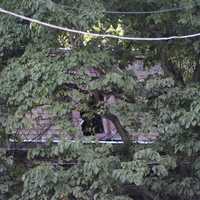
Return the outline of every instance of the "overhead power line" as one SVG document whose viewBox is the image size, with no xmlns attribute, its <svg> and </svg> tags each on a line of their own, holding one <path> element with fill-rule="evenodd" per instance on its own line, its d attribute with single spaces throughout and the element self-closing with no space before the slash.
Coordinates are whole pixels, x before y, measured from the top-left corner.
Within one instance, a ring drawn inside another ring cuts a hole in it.
<svg viewBox="0 0 200 200">
<path fill-rule="evenodd" d="M 126 15 L 136 15 L 153 14 L 158 14 L 172 12 L 179 11 L 190 10 L 194 8 L 199 5 L 193 5 L 189 6 L 185 6 L 169 8 L 162 9 L 158 10 L 142 11 L 121 11 L 107 10 L 103 11 L 103 13 L 108 14 Z M 63 6 L 65 7 L 72 10 L 78 10 L 78 8 L 74 7 Z"/>
<path fill-rule="evenodd" d="M 110 11 L 112 10 L 108 11 L 104 11 L 104 13 L 111 14 L 115 14 L 130 15 L 135 15 L 150 14 L 156 14 L 165 13 L 179 11 L 193 9 L 194 7 L 195 6 L 190 6 L 186 7 L 186 6 L 184 7 L 177 7 L 165 9 L 158 10 L 148 11 Z"/>
<path fill-rule="evenodd" d="M 200 36 L 200 33 L 190 34 L 191 35 L 174 36 L 155 38 L 148 38 L 136 37 L 120 36 L 109 34 L 103 34 L 95 33 L 84 31 L 77 30 L 59 26 L 44 22 L 35 19 L 29 18 L 31 17 L 26 17 L 22 15 L 17 14 L 13 12 L 0 8 L 0 12 L 5 14 L 17 17 L 30 22 L 34 23 L 51 28 L 67 32 L 79 34 L 83 35 L 87 35 L 95 37 L 105 38 L 109 38 L 125 40 L 134 41 L 165 41 L 170 40 L 181 39 L 192 38 Z"/>
<path fill-rule="evenodd" d="M 126 15 L 135 15 L 152 14 L 156 14 L 172 12 L 179 11 L 190 10 L 194 8 L 199 5 L 190 5 L 192 6 L 187 6 L 175 7 L 162 9 L 158 10 L 142 11 L 119 11 L 107 10 L 103 11 L 103 13 L 108 14 Z M 77 7 L 63 6 L 64 8 L 77 11 L 80 10 Z"/>
</svg>

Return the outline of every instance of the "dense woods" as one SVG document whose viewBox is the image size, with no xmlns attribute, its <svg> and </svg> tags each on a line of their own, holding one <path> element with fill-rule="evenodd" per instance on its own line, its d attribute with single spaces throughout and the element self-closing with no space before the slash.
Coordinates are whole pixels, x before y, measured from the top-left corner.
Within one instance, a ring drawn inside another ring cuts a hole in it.
<svg viewBox="0 0 200 200">
<path fill-rule="evenodd" d="M 200 200 L 200 58 L 200 37 L 159 41 L 131 41 L 119 39 L 103 38 L 66 32 L 46 27 L 12 16 L 0 13 L 0 169 L 0 200 L 143 200 Z M 109 0 L 0 0 L 0 7 L 28 17 L 64 27 L 84 31 L 122 36 L 153 38 L 194 34 L 200 31 L 200 0 Z M 20 151 L 8 151 L 11 141 L 15 140 L 20 145 L 23 141 L 16 133 L 22 129 L 28 129 L 33 127 L 27 117 L 33 110 L 46 105 L 48 112 L 52 114 L 53 122 L 65 133 L 60 135 L 60 141 L 57 145 L 49 139 L 44 146 L 38 146 L 32 149 L 27 153 Z M 97 141 L 94 136 L 103 129 L 100 119 L 111 121 L 124 144 L 119 145 L 103 144 Z M 162 73 L 156 74 L 148 73 L 139 79 L 131 67 L 138 58 L 143 60 L 145 71 L 150 71 L 156 64 L 161 67 Z M 147 134 L 158 133 L 159 137 L 149 145 L 132 143 L 131 134 L 140 132 Z M 84 120 L 82 127 L 87 137 L 80 137 L 80 127 L 75 126 L 72 118 L 73 112 L 79 112 Z M 147 13 L 131 15 L 112 13 L 107 11 L 134 11 Z M 172 8 L 181 8 L 174 11 L 156 13 L 147 11 L 158 11 Z M 110 104 L 105 98 L 115 97 L 115 103 Z M 74 143 L 67 140 L 65 134 L 76 139 Z"/>
</svg>

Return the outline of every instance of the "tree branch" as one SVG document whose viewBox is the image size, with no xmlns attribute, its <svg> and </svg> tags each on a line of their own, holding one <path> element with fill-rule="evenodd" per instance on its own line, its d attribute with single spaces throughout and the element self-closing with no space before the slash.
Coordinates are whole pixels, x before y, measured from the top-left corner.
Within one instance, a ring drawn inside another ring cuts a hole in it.
<svg viewBox="0 0 200 200">
<path fill-rule="evenodd" d="M 200 82 L 200 61 L 199 57 L 200 55 L 197 55 L 196 58 L 196 64 L 193 74 L 192 80 L 195 82 Z"/>
<path fill-rule="evenodd" d="M 132 143 L 132 141 L 128 131 L 122 126 L 118 118 L 118 117 L 111 113 L 107 113 L 103 116 L 106 118 L 110 120 L 114 124 L 116 128 L 118 133 L 119 133 L 121 137 L 123 142 L 124 142 L 125 148 L 128 150 Z"/>
</svg>

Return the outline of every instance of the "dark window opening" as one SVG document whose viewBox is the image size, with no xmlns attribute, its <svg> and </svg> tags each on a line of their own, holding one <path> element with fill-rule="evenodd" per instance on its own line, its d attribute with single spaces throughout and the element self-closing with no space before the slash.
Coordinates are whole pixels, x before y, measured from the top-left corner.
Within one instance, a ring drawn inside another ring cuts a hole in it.
<svg viewBox="0 0 200 200">
<path fill-rule="evenodd" d="M 82 127 L 82 131 L 84 136 L 89 136 L 104 132 L 102 119 L 100 115 L 96 114 L 94 116 L 90 118 L 86 116 L 82 115 L 82 118 L 84 121 L 81 126 Z"/>
</svg>

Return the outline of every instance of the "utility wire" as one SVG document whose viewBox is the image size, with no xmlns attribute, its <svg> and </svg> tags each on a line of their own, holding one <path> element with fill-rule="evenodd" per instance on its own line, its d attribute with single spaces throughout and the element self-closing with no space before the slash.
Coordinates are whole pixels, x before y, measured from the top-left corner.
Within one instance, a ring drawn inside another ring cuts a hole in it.
<svg viewBox="0 0 200 200">
<path fill-rule="evenodd" d="M 179 11 L 190 10 L 194 8 L 199 5 L 190 5 L 192 6 L 187 6 L 177 7 L 162 9 L 158 10 L 144 11 L 119 11 L 107 10 L 103 11 L 103 13 L 108 14 L 130 15 L 135 15 L 152 14 L 158 14 L 172 12 Z M 74 10 L 78 10 L 79 9 L 75 7 L 71 7 L 63 6 L 66 7 L 68 9 Z"/>
<path fill-rule="evenodd" d="M 190 6 L 186 7 L 186 6 L 184 7 L 178 7 L 166 9 L 159 10 L 147 11 L 104 11 L 104 13 L 109 14 L 115 14 L 130 15 L 134 15 L 149 14 L 157 14 L 171 12 L 186 10 L 192 9 L 196 6 Z"/>
<path fill-rule="evenodd" d="M 121 15 L 119 14 L 126 15 L 135 15 L 152 14 L 156 14 L 172 12 L 178 11 L 189 10 L 194 8 L 199 5 L 197 4 L 198 5 L 187 6 L 175 7 L 158 10 L 144 11 L 120 11 L 106 10 L 101 13 L 110 14 L 117 14 Z M 67 5 L 63 6 L 63 8 L 64 8 L 77 11 L 80 10 L 76 7 L 65 6 Z"/>
<path fill-rule="evenodd" d="M 155 38 L 146 38 L 136 37 L 120 36 L 109 34 L 101 34 L 89 32 L 72 29 L 51 24 L 34 19 L 30 18 L 31 17 L 26 17 L 22 15 L 17 14 L 13 12 L 8 11 L 4 9 L 0 8 L 0 12 L 5 14 L 10 15 L 15 17 L 20 18 L 27 21 L 51 28 L 59 30 L 83 35 L 87 35 L 95 37 L 105 38 L 109 38 L 125 40 L 134 41 L 165 41 L 169 40 L 182 39 L 198 37 L 200 36 L 200 33 L 190 34 L 191 35 L 174 36 Z"/>
</svg>

